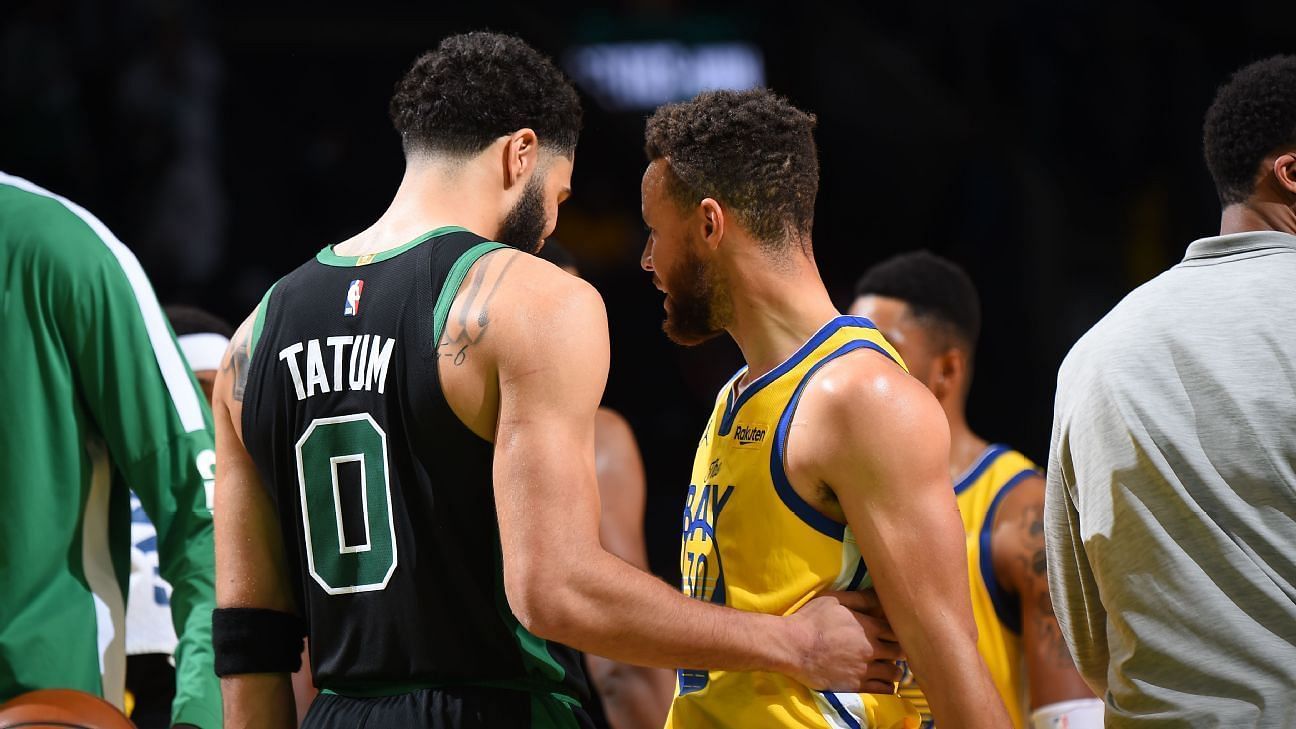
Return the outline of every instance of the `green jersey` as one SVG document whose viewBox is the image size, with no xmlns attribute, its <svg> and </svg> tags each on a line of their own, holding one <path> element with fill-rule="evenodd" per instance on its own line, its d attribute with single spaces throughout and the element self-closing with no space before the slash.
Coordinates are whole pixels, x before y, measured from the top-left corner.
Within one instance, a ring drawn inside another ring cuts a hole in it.
<svg viewBox="0 0 1296 729">
<path fill-rule="evenodd" d="M 173 585 L 172 620 L 179 639 L 173 721 L 214 729 L 221 724 L 219 684 L 213 671 L 210 633 L 214 591 L 214 559 L 209 497 L 215 466 L 211 412 L 181 355 L 149 283 L 136 259 L 99 220 L 77 205 L 21 179 L 0 173 L 0 391 L 5 403 L 0 415 L 0 592 L 0 703 L 27 690 L 61 687 L 88 691 L 121 706 L 124 699 L 124 615 L 129 573 L 130 492 L 133 488 L 157 529 L 161 575 Z"/>
</svg>

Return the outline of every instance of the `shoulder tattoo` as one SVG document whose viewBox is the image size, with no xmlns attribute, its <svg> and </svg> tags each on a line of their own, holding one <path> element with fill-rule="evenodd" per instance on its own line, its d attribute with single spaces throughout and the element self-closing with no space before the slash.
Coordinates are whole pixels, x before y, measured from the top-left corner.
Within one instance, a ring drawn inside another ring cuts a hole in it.
<svg viewBox="0 0 1296 729">
<path fill-rule="evenodd" d="M 517 261 L 517 256 L 485 256 L 462 292 L 463 301 L 458 308 L 458 315 L 448 322 L 437 345 L 437 352 L 440 357 L 450 358 L 455 366 L 462 366 L 468 357 L 470 348 L 481 343 L 485 337 L 491 322 L 491 304 L 512 266 Z"/>
<path fill-rule="evenodd" d="M 250 338 L 250 320 L 239 328 L 229 346 L 227 359 L 221 368 L 231 382 L 231 396 L 233 400 L 239 402 L 243 401 L 249 372 L 250 358 L 249 352 Z"/>
</svg>

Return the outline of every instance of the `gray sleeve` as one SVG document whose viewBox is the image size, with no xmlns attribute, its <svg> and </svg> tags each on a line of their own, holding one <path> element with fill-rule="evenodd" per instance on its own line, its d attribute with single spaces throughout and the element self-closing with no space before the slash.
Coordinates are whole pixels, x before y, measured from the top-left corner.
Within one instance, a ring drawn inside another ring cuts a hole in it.
<svg viewBox="0 0 1296 729">
<path fill-rule="evenodd" d="M 1056 409 L 1047 473 L 1045 524 L 1047 567 L 1051 598 L 1059 626 L 1082 678 L 1100 698 L 1106 693 L 1109 657 L 1106 633 L 1107 617 L 1083 542 L 1079 514 L 1076 506 L 1074 477 L 1062 401 L 1059 397 Z"/>
</svg>

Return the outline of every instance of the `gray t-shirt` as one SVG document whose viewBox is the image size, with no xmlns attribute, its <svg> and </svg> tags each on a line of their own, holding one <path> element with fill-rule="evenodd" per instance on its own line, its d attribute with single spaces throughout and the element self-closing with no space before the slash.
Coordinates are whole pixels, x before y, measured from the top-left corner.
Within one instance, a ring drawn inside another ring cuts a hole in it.
<svg viewBox="0 0 1296 729">
<path fill-rule="evenodd" d="M 1296 727 L 1296 236 L 1273 232 L 1250 232 L 1203 239 L 1191 244 L 1183 261 L 1130 294 L 1076 343 L 1060 369 L 1048 471 L 1046 525 L 1050 585 L 1058 620 L 1083 678 L 1106 700 L 1108 727 Z"/>
</svg>

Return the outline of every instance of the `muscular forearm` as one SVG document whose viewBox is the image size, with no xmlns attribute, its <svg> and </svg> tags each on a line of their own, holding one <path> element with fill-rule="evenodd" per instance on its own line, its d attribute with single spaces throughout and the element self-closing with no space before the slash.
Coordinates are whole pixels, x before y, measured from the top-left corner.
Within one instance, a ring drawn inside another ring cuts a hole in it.
<svg viewBox="0 0 1296 729">
<path fill-rule="evenodd" d="M 221 681 L 224 711 L 224 729 L 295 729 L 297 725 L 295 707 L 290 674 L 247 674 L 225 677 Z"/>
<path fill-rule="evenodd" d="M 534 578 L 519 574 L 512 579 L 505 565 L 510 604 L 524 625 L 539 636 L 618 661 L 648 666 L 742 671 L 755 670 L 789 672 L 800 663 L 801 652 L 811 649 L 814 638 L 797 630 L 790 622 L 775 616 L 743 612 L 688 598 L 659 581 L 599 549 L 579 557 L 564 555 L 563 568 L 556 573 L 550 561 L 547 574 L 536 564 Z"/>
<path fill-rule="evenodd" d="M 943 508 L 914 512 L 912 532 L 906 532 L 888 520 L 868 544 L 868 558 L 877 555 L 869 567 L 876 570 L 877 591 L 940 727 L 1004 727 L 1009 720 L 984 662 L 977 649 L 978 632 L 972 613 L 963 533 L 955 510 Z M 890 549 L 874 542 L 880 538 L 891 538 Z M 921 543 L 912 540 L 913 533 L 926 535 Z M 900 560 L 907 559 L 907 568 Z"/>
<path fill-rule="evenodd" d="M 982 727 L 999 729 L 1007 725 L 1001 699 L 976 648 L 975 640 L 960 634 L 952 636 L 936 636 L 916 652 L 905 645 L 912 666 L 939 726 L 944 727 Z"/>
</svg>

